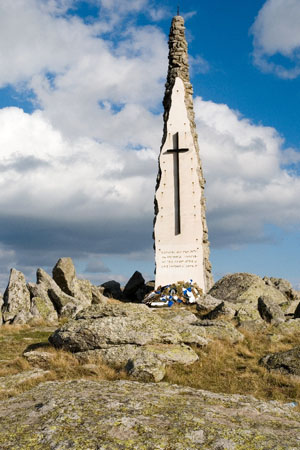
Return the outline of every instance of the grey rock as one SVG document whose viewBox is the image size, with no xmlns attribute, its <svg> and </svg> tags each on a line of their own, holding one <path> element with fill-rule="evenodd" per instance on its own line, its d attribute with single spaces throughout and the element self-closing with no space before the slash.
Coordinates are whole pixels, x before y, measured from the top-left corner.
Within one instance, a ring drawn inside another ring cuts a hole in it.
<svg viewBox="0 0 300 450">
<path fill-rule="evenodd" d="M 126 448 L 151 450 L 156 449 L 174 449 L 178 450 L 214 448 L 231 449 L 235 443 L 236 448 L 263 450 L 276 449 L 294 450 L 299 448 L 300 414 L 292 408 L 276 401 L 269 402 L 258 400 L 251 396 L 227 395 L 162 383 L 156 385 L 131 381 L 99 381 L 77 380 L 76 381 L 50 382 L 41 384 L 29 391 L 17 396 L 0 402 L 0 449 L 9 450 L 13 448 L 43 450 L 47 448 L 58 449 L 71 448 L 75 450 L 87 449 L 92 450 L 100 449 L 107 450 Z"/>
<path fill-rule="evenodd" d="M 65 257 L 59 259 L 52 271 L 53 279 L 63 292 L 70 296 L 75 298 L 84 305 L 87 306 L 91 305 L 93 297 L 92 290 L 92 285 L 89 280 L 85 280 L 77 279 L 76 274 L 75 268 L 72 259 L 69 257 Z"/>
<path fill-rule="evenodd" d="M 154 355 L 145 351 L 141 351 L 134 359 L 128 361 L 125 368 L 128 373 L 134 378 L 140 381 L 149 382 L 159 382 L 164 378 L 165 374 L 165 365 L 162 361 L 157 359 Z"/>
<path fill-rule="evenodd" d="M 8 322 L 12 323 L 18 314 L 23 313 L 29 313 L 30 309 L 30 294 L 27 288 L 25 278 L 22 272 L 18 271 L 13 268 L 10 272 L 9 282 L 3 297 L 2 317 L 4 322 Z"/>
<path fill-rule="evenodd" d="M 300 318 L 300 301 L 299 303 L 295 310 L 294 314 L 294 318 L 296 319 Z"/>
<path fill-rule="evenodd" d="M 51 361 L 55 358 L 55 354 L 53 353 L 37 350 L 32 350 L 30 351 L 26 351 L 23 353 L 23 357 L 33 366 L 41 368 L 44 368 L 48 366 Z"/>
<path fill-rule="evenodd" d="M 74 315 L 83 308 L 87 306 L 86 302 L 83 302 L 63 292 L 53 279 L 42 269 L 39 268 L 37 271 L 37 284 L 28 283 L 28 287 L 32 296 L 42 298 L 45 302 L 48 308 L 50 308 L 50 302 L 52 303 L 59 316 L 65 316 L 70 317 L 70 314 Z"/>
<path fill-rule="evenodd" d="M 280 291 L 289 301 L 300 300 L 299 293 L 295 290 L 293 288 L 290 282 L 287 280 L 281 278 L 269 277 L 271 278 L 265 277 L 262 279 L 268 284 L 274 287 Z"/>
<path fill-rule="evenodd" d="M 19 324 L 26 324 L 32 321 L 33 319 L 33 317 L 30 311 L 20 311 L 14 318 L 10 323 L 13 323 L 14 325 Z"/>
<path fill-rule="evenodd" d="M 221 301 L 216 307 L 206 314 L 202 316 L 203 321 L 204 320 L 214 320 L 221 317 L 225 317 L 229 319 L 233 319 L 236 314 L 236 310 L 235 309 L 231 307 L 229 302 Z"/>
<path fill-rule="evenodd" d="M 273 333 L 270 337 L 270 339 L 273 343 L 278 342 L 285 339 L 285 337 L 291 335 L 292 335 L 294 339 L 296 334 L 300 336 L 300 318 L 296 318 L 298 319 L 292 319 L 274 325 L 273 328 Z"/>
<path fill-rule="evenodd" d="M 203 327 L 205 330 L 206 336 L 211 339 L 216 339 L 227 340 L 233 343 L 240 342 L 244 340 L 243 334 L 239 332 L 233 324 L 229 322 L 220 320 L 214 321 L 216 320 L 200 320 L 191 326 L 193 327 Z"/>
<path fill-rule="evenodd" d="M 92 285 L 91 287 L 92 295 L 92 304 L 98 304 L 107 303 L 109 299 L 105 296 L 103 294 L 104 289 L 97 286 Z"/>
<path fill-rule="evenodd" d="M 101 286 L 99 286 L 104 288 L 103 295 L 107 297 L 111 297 L 118 300 L 122 300 L 123 298 L 123 293 L 121 289 L 120 283 L 116 282 L 115 280 L 111 280 L 104 283 Z"/>
<path fill-rule="evenodd" d="M 141 302 L 143 299 L 147 291 L 144 278 L 140 272 L 136 271 L 131 277 L 125 286 L 123 293 L 125 297 L 126 298 L 131 301 L 137 302 Z"/>
<path fill-rule="evenodd" d="M 61 328 L 57 330 L 50 336 L 49 340 L 54 346 L 63 348 L 74 352 L 90 350 L 109 347 L 113 345 L 122 345 L 126 344 L 143 345 L 160 342 L 161 343 L 172 343 L 176 344 L 181 342 L 181 338 L 175 327 L 159 317 L 149 313 L 149 309 L 146 305 L 112 304 L 110 305 L 96 305 L 77 315 L 75 320 L 71 320 Z M 109 306 L 108 310 L 105 309 Z"/>
<path fill-rule="evenodd" d="M 197 299 L 196 302 L 196 306 L 197 310 L 201 313 L 206 314 L 213 310 L 217 307 L 222 303 L 222 300 L 216 298 L 208 294 L 201 298 Z"/>
<path fill-rule="evenodd" d="M 31 300 L 31 307 L 30 311 L 32 315 L 35 320 L 42 320 L 46 321 L 50 323 L 57 323 L 58 319 L 58 315 L 51 301 L 48 296 L 45 295 L 44 298 L 38 297 L 33 297 Z"/>
<path fill-rule="evenodd" d="M 285 320 L 285 316 L 281 309 L 277 304 L 273 302 L 272 298 L 266 295 L 265 295 L 258 297 L 258 310 L 263 320 L 267 321 L 266 322 L 274 324 L 282 322 L 286 321 Z"/>
<path fill-rule="evenodd" d="M 253 302 L 257 305 L 258 298 L 263 295 L 269 295 L 276 304 L 283 304 L 286 302 L 286 298 L 279 290 L 272 286 L 266 284 L 263 279 L 256 275 L 247 273 L 236 273 L 225 276 L 216 283 L 209 292 L 210 295 L 232 303 L 246 303 Z"/>
<path fill-rule="evenodd" d="M 32 370 L 24 371 L 15 375 L 11 375 L 0 377 L 0 392 L 4 392 L 7 394 L 14 391 L 15 388 L 22 385 L 24 383 L 39 379 L 42 381 L 45 376 L 50 374 L 50 371 L 46 371 L 41 369 L 34 369 Z"/>
<path fill-rule="evenodd" d="M 263 357 L 259 362 L 260 364 L 269 369 L 277 370 L 281 372 L 286 374 L 290 374 L 300 376 L 300 347 L 297 347 L 290 350 L 286 351 L 269 354 Z"/>
</svg>

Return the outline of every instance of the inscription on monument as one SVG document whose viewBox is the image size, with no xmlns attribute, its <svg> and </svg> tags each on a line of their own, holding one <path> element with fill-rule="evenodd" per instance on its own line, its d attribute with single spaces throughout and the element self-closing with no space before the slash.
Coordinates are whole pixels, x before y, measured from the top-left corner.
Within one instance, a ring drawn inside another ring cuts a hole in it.
<svg viewBox="0 0 300 450">
<path fill-rule="evenodd" d="M 187 250 L 178 250 L 170 250 L 160 251 L 161 257 L 161 269 L 169 269 L 174 268 L 172 269 L 189 268 L 195 268 L 199 266 L 199 258 L 198 253 L 199 253 L 196 249 L 192 250 L 193 249 Z"/>
</svg>

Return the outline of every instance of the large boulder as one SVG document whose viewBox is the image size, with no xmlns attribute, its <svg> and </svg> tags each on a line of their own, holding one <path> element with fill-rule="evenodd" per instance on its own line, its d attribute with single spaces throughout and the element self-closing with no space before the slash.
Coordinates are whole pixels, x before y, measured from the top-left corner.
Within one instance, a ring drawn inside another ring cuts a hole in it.
<svg viewBox="0 0 300 450">
<path fill-rule="evenodd" d="M 133 302 L 141 302 L 144 298 L 144 297 L 149 290 L 146 285 L 143 277 L 141 273 L 137 271 L 131 276 L 131 277 L 125 286 L 123 293 L 125 298 Z"/>
<path fill-rule="evenodd" d="M 199 449 L 229 450 L 248 449 L 258 450 L 277 449 L 294 450 L 299 449 L 300 415 L 295 409 L 276 401 L 269 402 L 256 399 L 252 396 L 228 395 L 163 383 L 154 386 L 150 383 L 139 383 L 131 381 L 98 381 L 77 380 L 71 381 L 43 383 L 24 393 L 0 402 L 0 448 L 4 450 L 13 449 L 33 449 L 37 450 L 54 449 L 94 450 L 107 449 L 172 449 L 176 450 Z"/>
<path fill-rule="evenodd" d="M 255 321 L 262 321 L 261 317 L 258 310 L 258 298 L 265 295 L 269 297 L 273 302 L 279 305 L 284 305 L 287 303 L 287 299 L 283 293 L 272 285 L 266 283 L 263 279 L 256 275 L 247 273 L 234 273 L 236 274 L 226 275 L 216 283 L 209 292 L 211 296 L 221 299 L 230 303 L 230 306 L 236 310 L 235 315 L 241 326 L 244 322 Z"/>
<path fill-rule="evenodd" d="M 281 372 L 286 374 L 290 374 L 300 376 L 300 347 L 297 347 L 290 350 L 286 351 L 269 354 L 263 357 L 259 362 L 262 365 L 270 370 L 277 370 Z"/>
<path fill-rule="evenodd" d="M 280 291 L 289 301 L 300 300 L 300 293 L 293 289 L 291 283 L 287 280 L 280 278 L 270 277 L 265 277 L 262 279 L 266 282 L 265 283 L 270 285 L 274 287 Z"/>
<path fill-rule="evenodd" d="M 123 293 L 121 289 L 120 283 L 114 280 L 110 280 L 102 284 L 101 287 L 104 288 L 103 295 L 107 297 L 111 297 L 118 300 L 122 300 L 123 298 Z"/>
<path fill-rule="evenodd" d="M 146 305 L 134 304 L 110 303 L 106 305 L 96 305 L 78 313 L 75 319 L 71 320 L 53 333 L 48 340 L 56 347 L 75 352 L 78 358 L 85 363 L 92 363 L 99 359 L 111 366 L 126 369 L 132 376 L 144 381 L 159 381 L 164 377 L 166 364 L 180 363 L 186 365 L 191 364 L 198 359 L 197 354 L 185 344 L 185 337 L 179 325 L 184 321 L 174 318 L 174 313 L 168 314 L 151 310 Z M 185 317 L 187 324 L 198 319 L 186 310 L 180 317 Z M 207 345 L 207 341 L 202 338 L 201 346 Z M 193 343 L 197 343 L 197 333 L 195 333 Z"/>
<path fill-rule="evenodd" d="M 83 302 L 63 292 L 61 289 L 56 283 L 43 269 L 39 268 L 37 271 L 37 283 L 28 283 L 28 288 L 32 296 L 40 298 L 44 300 L 47 308 L 51 309 L 51 302 L 52 304 L 52 308 L 56 310 L 59 316 L 63 316 L 72 317 L 79 311 L 90 304 L 89 302 Z"/>
<path fill-rule="evenodd" d="M 295 319 L 299 319 L 300 317 L 300 301 L 296 308 L 294 313 L 294 317 Z"/>
<path fill-rule="evenodd" d="M 33 297 L 31 300 L 31 307 L 30 311 L 32 315 L 35 320 L 41 320 L 52 323 L 56 323 L 58 320 L 58 314 L 52 303 L 48 297 L 44 296 L 44 298 L 38 297 Z"/>
<path fill-rule="evenodd" d="M 2 317 L 4 322 L 13 323 L 24 323 L 29 320 L 30 316 L 30 294 L 28 289 L 27 289 L 25 277 L 23 273 L 13 268 L 12 268 L 10 272 L 9 282 L 3 297 Z"/>
<path fill-rule="evenodd" d="M 226 275 L 213 286 L 209 292 L 210 295 L 223 300 L 234 303 L 242 303 L 252 301 L 257 302 L 258 298 L 263 295 L 269 295 L 275 303 L 280 304 L 286 303 L 286 297 L 276 288 L 265 283 L 263 279 L 256 275 L 247 273 L 236 273 L 234 274 Z"/>
<path fill-rule="evenodd" d="M 83 304 L 87 306 L 92 304 L 93 294 L 92 285 L 90 281 L 77 279 L 76 274 L 75 268 L 72 259 L 69 257 L 65 257 L 59 259 L 52 271 L 53 279 L 63 292 L 77 299 Z"/>
<path fill-rule="evenodd" d="M 68 322 L 50 336 L 49 340 L 54 346 L 63 348 L 74 352 L 105 348 L 115 345 L 123 345 L 127 344 L 138 345 L 143 345 L 160 342 L 174 344 L 181 342 L 180 335 L 174 326 L 161 318 L 152 314 L 152 312 L 146 305 L 112 304 L 107 305 L 96 305 L 77 314 L 76 318 Z"/>
<path fill-rule="evenodd" d="M 286 321 L 285 320 L 285 316 L 282 310 L 279 306 L 279 305 L 273 302 L 272 298 L 266 295 L 264 295 L 259 297 L 258 302 L 258 310 L 263 320 L 264 320 L 269 323 L 274 324 L 282 322 Z"/>
</svg>

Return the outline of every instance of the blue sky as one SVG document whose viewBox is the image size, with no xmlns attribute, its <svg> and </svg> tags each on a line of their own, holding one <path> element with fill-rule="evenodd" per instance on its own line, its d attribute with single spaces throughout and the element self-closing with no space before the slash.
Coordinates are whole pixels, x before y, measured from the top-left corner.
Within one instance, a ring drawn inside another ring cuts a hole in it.
<svg viewBox="0 0 300 450">
<path fill-rule="evenodd" d="M 153 199 L 158 155 L 162 133 L 162 100 L 167 69 L 167 40 L 171 20 L 177 9 L 177 1 L 139 0 L 15 0 L 0 3 L 0 181 L 1 185 L 0 290 L 5 290 L 10 267 L 15 267 L 25 273 L 28 280 L 34 280 L 36 268 L 41 266 L 50 272 L 58 257 L 71 256 L 80 275 L 98 284 L 112 278 L 124 283 L 136 268 L 148 279 L 153 278 L 154 260 L 152 244 Z M 298 0 L 210 0 L 181 0 L 180 11 L 185 18 L 200 148 L 206 180 L 207 213 L 214 275 L 216 280 L 227 273 L 243 271 L 286 278 L 300 289 L 299 257 L 300 251 L 300 133 L 299 129 L 300 103 L 300 4 Z"/>
</svg>

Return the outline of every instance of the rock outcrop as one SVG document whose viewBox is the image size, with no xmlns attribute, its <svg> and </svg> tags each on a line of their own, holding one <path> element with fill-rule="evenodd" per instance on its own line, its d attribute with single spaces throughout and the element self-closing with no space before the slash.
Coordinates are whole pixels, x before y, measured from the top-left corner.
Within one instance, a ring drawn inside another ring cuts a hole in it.
<svg viewBox="0 0 300 450">
<path fill-rule="evenodd" d="M 297 347 L 290 350 L 286 351 L 269 354 L 265 356 L 260 360 L 260 364 L 270 370 L 277 370 L 285 374 L 288 374 L 300 376 L 300 347 Z"/>
<path fill-rule="evenodd" d="M 103 293 L 106 297 L 110 297 L 118 300 L 122 300 L 123 298 L 123 293 L 121 289 L 120 283 L 114 280 L 111 280 L 106 282 L 101 285 L 104 289 Z"/>
<path fill-rule="evenodd" d="M 167 320 L 144 305 L 130 304 L 121 304 L 96 305 L 78 313 L 75 319 L 71 320 L 53 333 L 49 339 L 50 343 L 56 347 L 78 353 L 78 358 L 86 361 L 100 359 L 113 367 L 124 368 L 132 375 L 145 381 L 159 381 L 164 377 L 166 365 L 175 363 L 190 364 L 196 361 L 198 357 L 194 351 L 186 345 L 185 335 L 181 333 L 178 325 L 177 318 Z M 197 317 L 187 312 L 190 321 L 197 322 Z M 197 336 L 197 327 L 194 327 L 194 344 L 199 340 Z M 201 337 L 201 346 L 208 343 L 205 337 Z"/>
<path fill-rule="evenodd" d="M 265 295 L 258 297 L 258 310 L 261 316 L 266 322 L 274 324 L 282 322 L 286 321 L 285 320 L 285 316 L 282 310 L 279 306 L 279 305 L 273 302 L 272 298 L 266 295 Z"/>
<path fill-rule="evenodd" d="M 4 322 L 13 323 L 26 323 L 29 319 L 31 317 L 30 312 L 30 294 L 28 290 L 26 285 L 26 281 L 23 273 L 13 268 L 10 272 L 9 282 L 3 297 L 2 317 Z"/>
<path fill-rule="evenodd" d="M 13 398 L 0 402 L 0 448 L 4 450 L 17 449 L 29 449 L 42 450 L 50 448 L 60 450 L 69 448 L 74 450 L 119 449 L 172 449 L 176 450 L 199 449 L 231 450 L 246 449 L 266 450 L 277 449 L 294 450 L 299 448 L 300 414 L 289 406 L 275 401 L 269 402 L 260 401 L 250 396 L 216 394 L 211 392 L 163 383 L 157 385 L 127 381 L 101 382 L 79 380 L 77 381 L 53 382 L 43 383 L 31 390 Z"/>
</svg>

